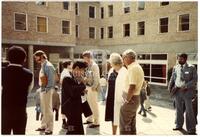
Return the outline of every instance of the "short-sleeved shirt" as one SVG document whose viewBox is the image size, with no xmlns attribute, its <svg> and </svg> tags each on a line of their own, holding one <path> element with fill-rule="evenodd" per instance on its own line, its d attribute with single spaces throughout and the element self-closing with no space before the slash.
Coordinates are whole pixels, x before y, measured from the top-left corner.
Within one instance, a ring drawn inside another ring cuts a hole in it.
<svg viewBox="0 0 200 137">
<path fill-rule="evenodd" d="M 126 90 L 124 91 L 128 93 L 128 90 L 130 85 L 134 85 L 136 86 L 135 90 L 134 95 L 139 95 L 141 90 L 142 85 L 144 80 L 144 72 L 142 68 L 138 63 L 139 62 L 135 62 L 131 63 L 128 67 L 128 71 L 125 81 L 125 88 Z"/>
</svg>

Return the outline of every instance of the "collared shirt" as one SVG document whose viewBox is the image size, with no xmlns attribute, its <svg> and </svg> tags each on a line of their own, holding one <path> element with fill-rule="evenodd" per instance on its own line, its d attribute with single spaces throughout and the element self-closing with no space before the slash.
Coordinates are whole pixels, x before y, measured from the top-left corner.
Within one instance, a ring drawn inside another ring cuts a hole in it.
<svg viewBox="0 0 200 137">
<path fill-rule="evenodd" d="M 44 87 L 40 87 L 42 88 L 42 92 L 43 91 L 47 91 L 53 88 L 54 88 L 55 84 L 55 69 L 53 65 L 47 60 L 45 62 L 41 64 L 41 67 L 39 75 L 39 85 L 41 86 L 41 82 L 40 77 L 44 76 L 45 74 L 47 77 L 48 82 L 47 85 Z M 46 90 L 45 89 L 46 87 Z"/>
<path fill-rule="evenodd" d="M 179 63 L 176 68 L 176 74 L 177 76 L 175 81 L 175 85 L 180 88 L 184 86 L 185 85 L 185 81 L 182 81 L 181 78 L 181 72 L 182 74 L 181 69 L 183 69 L 186 65 L 185 63 L 183 66 L 183 68 L 181 68 L 181 66 Z"/>
<path fill-rule="evenodd" d="M 61 73 L 60 78 L 60 83 L 62 83 L 63 79 L 66 77 L 72 77 L 70 74 L 70 73 L 69 69 L 66 68 L 65 67 Z"/>
<path fill-rule="evenodd" d="M 144 72 L 142 68 L 138 63 L 139 62 L 134 62 L 129 65 L 128 66 L 128 71 L 125 81 L 125 92 L 128 93 L 129 87 L 131 85 L 135 85 L 135 90 L 134 95 L 139 95 L 140 93 L 141 88 L 144 80 Z"/>
</svg>

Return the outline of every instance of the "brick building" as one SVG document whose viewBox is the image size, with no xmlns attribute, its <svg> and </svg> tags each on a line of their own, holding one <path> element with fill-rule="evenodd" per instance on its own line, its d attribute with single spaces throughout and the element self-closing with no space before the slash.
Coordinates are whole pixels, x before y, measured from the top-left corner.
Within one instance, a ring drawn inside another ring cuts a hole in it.
<svg viewBox="0 0 200 137">
<path fill-rule="evenodd" d="M 102 53 L 106 51 L 103 58 L 109 57 L 109 53 L 116 52 L 121 53 L 125 50 L 131 48 L 137 52 L 139 61 L 145 72 L 145 78 L 149 80 L 151 84 L 167 86 L 168 71 L 176 62 L 177 53 L 184 52 L 189 54 L 189 62 L 197 65 L 197 26 L 198 18 L 197 16 L 198 2 L 152 2 L 147 1 L 133 2 L 77 2 L 45 2 L 41 1 L 37 2 L 2 2 L 2 57 L 5 58 L 8 47 L 13 44 L 21 46 L 25 48 L 29 56 L 26 66 L 33 70 L 37 70 L 37 68 L 34 64 L 32 55 L 36 50 L 41 49 L 47 52 L 50 61 L 54 63 L 56 67 L 59 61 L 68 58 L 79 58 L 81 53 L 85 50 L 96 49 L 96 58 L 102 68 L 105 63 L 102 58 Z"/>
</svg>

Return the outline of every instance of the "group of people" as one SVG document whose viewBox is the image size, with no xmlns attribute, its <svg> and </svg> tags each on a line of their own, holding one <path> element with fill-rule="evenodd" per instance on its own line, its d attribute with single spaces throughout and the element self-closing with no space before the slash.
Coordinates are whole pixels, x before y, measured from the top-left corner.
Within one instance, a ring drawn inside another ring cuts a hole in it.
<svg viewBox="0 0 200 137">
<path fill-rule="evenodd" d="M 143 104 L 145 100 L 148 100 L 150 93 L 147 81 L 144 80 L 144 71 L 137 61 L 137 55 L 135 51 L 128 49 L 121 56 L 117 53 L 111 53 L 109 61 L 112 67 L 109 71 L 107 78 L 107 84 L 105 121 L 112 121 L 112 133 L 117 135 L 117 127 L 119 127 L 120 135 L 136 134 L 136 116 L 140 103 L 141 105 L 140 114 L 143 110 L 143 116 L 146 115 L 145 111 L 151 109 L 150 105 L 145 109 Z M 62 127 L 67 129 L 66 134 L 84 134 L 83 124 L 89 124 L 88 128 L 97 128 L 100 126 L 99 119 L 98 96 L 98 92 L 100 89 L 100 83 L 103 83 L 104 89 L 106 84 L 105 81 L 100 82 L 100 77 L 99 68 L 93 59 L 91 51 L 86 51 L 82 54 L 83 58 L 74 62 L 70 60 L 63 63 L 64 68 L 60 76 L 61 104 L 61 111 L 63 123 Z M 8 49 L 8 58 L 9 62 L 8 66 L 2 68 L 2 134 L 11 134 L 11 130 L 15 134 L 25 134 L 27 119 L 26 108 L 28 92 L 31 88 L 31 86 L 33 75 L 31 71 L 22 66 L 26 59 L 26 53 L 24 49 L 18 46 L 14 46 Z M 196 132 L 195 125 L 195 119 L 192 107 L 192 100 L 194 96 L 194 89 L 196 85 L 197 76 L 195 68 L 191 65 L 187 64 L 187 54 L 181 54 L 178 58 L 179 64 L 175 66 L 172 75 L 169 85 L 169 89 L 175 98 L 176 106 L 176 127 L 172 130 L 181 130 L 183 125 L 183 103 L 185 107 L 186 117 L 186 126 L 189 134 L 193 134 Z M 44 51 L 39 50 L 34 53 L 34 59 L 41 67 L 39 74 L 39 83 L 40 87 L 38 90 L 40 101 L 40 112 L 42 113 L 41 124 L 39 128 L 35 131 L 42 131 L 46 134 L 49 135 L 53 133 L 53 109 L 53 95 L 55 92 L 55 88 L 57 76 L 55 69 L 51 62 L 48 61 L 47 56 Z M 82 120 L 82 113 L 87 119 L 84 123 Z M 143 97 L 145 93 L 146 98 Z"/>
</svg>

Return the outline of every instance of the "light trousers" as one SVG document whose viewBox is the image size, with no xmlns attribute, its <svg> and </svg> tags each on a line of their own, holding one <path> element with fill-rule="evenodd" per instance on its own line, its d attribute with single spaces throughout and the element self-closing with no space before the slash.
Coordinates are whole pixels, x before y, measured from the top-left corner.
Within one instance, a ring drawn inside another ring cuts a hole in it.
<svg viewBox="0 0 200 137">
<path fill-rule="evenodd" d="M 40 92 L 41 109 L 42 111 L 43 117 L 41 123 L 41 128 L 44 128 L 49 131 L 53 131 L 53 115 L 52 102 L 52 98 L 53 90 L 55 89 L 50 89 L 49 91 L 45 92 Z"/>
<path fill-rule="evenodd" d="M 99 123 L 99 111 L 97 97 L 98 99 L 98 92 L 96 91 L 94 91 L 90 88 L 92 87 L 87 87 L 88 92 L 87 93 L 87 100 L 92 111 L 93 115 L 89 116 L 87 120 L 88 121 L 93 122 L 93 124 L 98 125 Z"/>
</svg>

